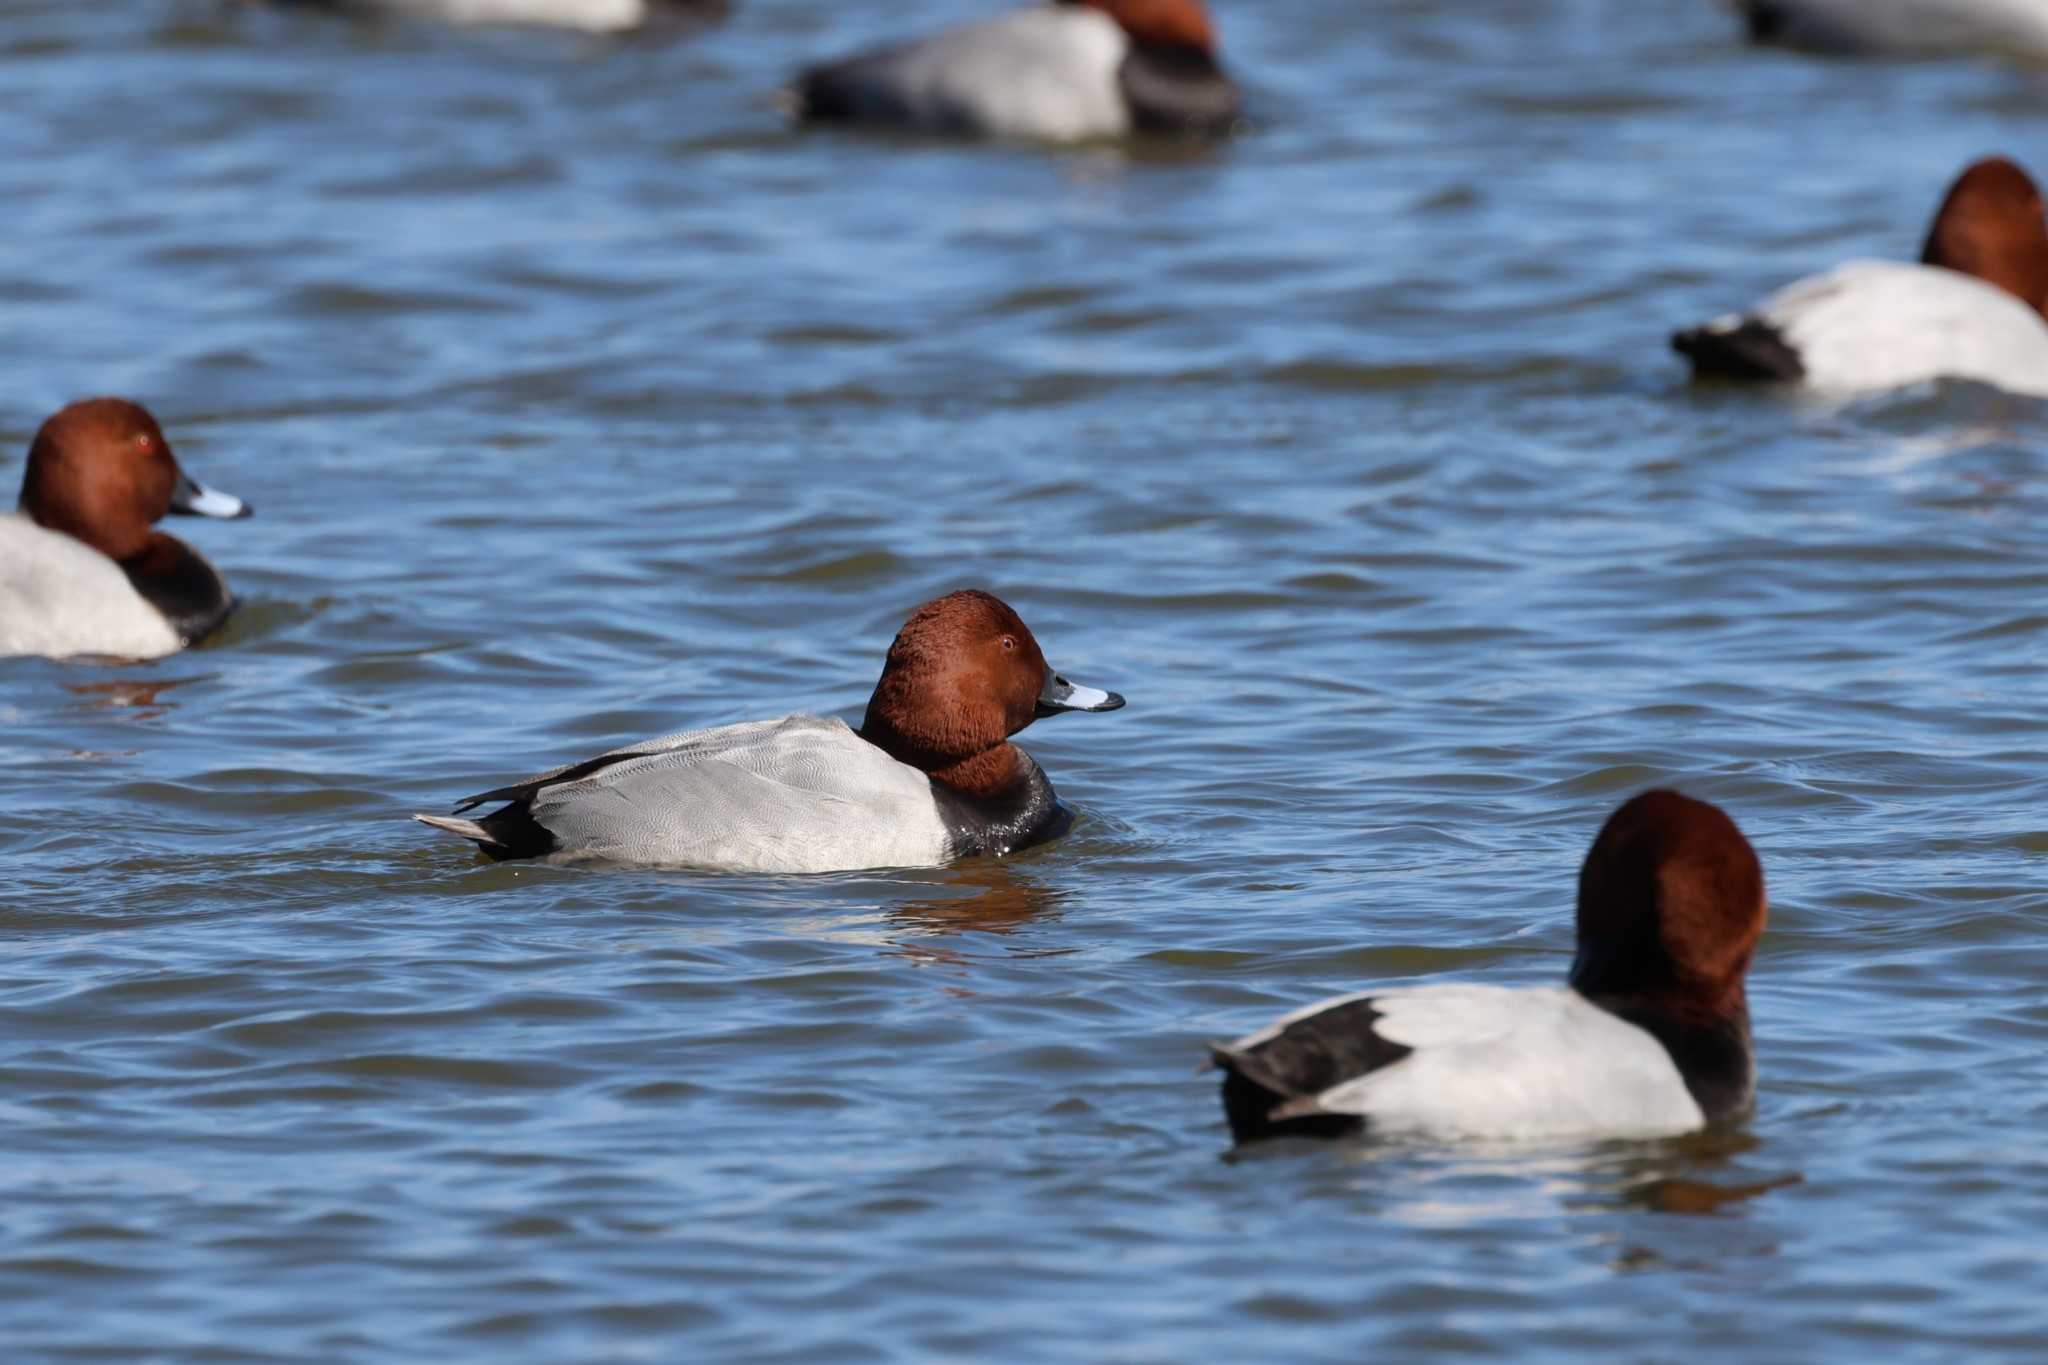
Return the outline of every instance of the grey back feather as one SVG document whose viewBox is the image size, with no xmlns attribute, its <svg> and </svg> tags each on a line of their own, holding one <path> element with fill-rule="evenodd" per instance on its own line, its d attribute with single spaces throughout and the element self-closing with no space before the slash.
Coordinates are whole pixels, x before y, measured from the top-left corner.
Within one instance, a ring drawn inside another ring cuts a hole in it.
<svg viewBox="0 0 2048 1365">
<path fill-rule="evenodd" d="M 552 780 L 590 763 L 567 765 L 519 786 L 530 791 L 530 812 L 561 844 L 556 858 L 752 871 L 805 872 L 935 864 L 946 860 L 948 839 L 927 776 L 869 744 L 838 719 L 798 715 L 659 737 L 606 754 L 604 766 L 567 782 Z"/>
</svg>

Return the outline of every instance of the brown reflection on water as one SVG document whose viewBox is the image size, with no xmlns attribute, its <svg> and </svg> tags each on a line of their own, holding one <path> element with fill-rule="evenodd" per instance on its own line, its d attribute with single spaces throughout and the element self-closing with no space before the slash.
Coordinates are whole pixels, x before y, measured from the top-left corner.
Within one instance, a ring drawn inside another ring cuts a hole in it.
<svg viewBox="0 0 2048 1365">
<path fill-rule="evenodd" d="M 81 708 L 92 710 L 133 710 L 142 718 L 160 717 L 175 707 L 176 702 L 161 699 L 164 692 L 199 680 L 188 677 L 165 679 L 120 679 L 80 683 L 64 683 L 66 690 L 82 699 Z"/>
<path fill-rule="evenodd" d="M 961 961 L 960 953 L 935 944 L 933 940 L 975 933 L 1009 935 L 1027 925 L 1056 918 L 1068 893 L 1044 884 L 1011 862 L 984 858 L 948 871 L 925 895 L 890 909 L 885 916 L 892 928 L 909 931 L 909 936 L 892 937 L 892 948 L 902 954 L 930 961 Z M 1057 956 L 1076 951 L 1070 946 L 1021 949 L 1024 956 Z"/>
<path fill-rule="evenodd" d="M 1661 1162 L 1657 1165 L 1683 1164 L 1684 1173 L 1643 1171 L 1640 1178 L 1623 1185 L 1621 1196 L 1626 1203 L 1655 1212 L 1682 1214 L 1714 1214 L 1769 1192 L 1802 1183 L 1804 1177 L 1796 1172 L 1726 1184 L 1705 1178 L 1702 1173 L 1724 1169 L 1761 1147 L 1761 1141 L 1747 1131 L 1712 1130 L 1672 1140 L 1664 1150 L 1677 1162 Z"/>
<path fill-rule="evenodd" d="M 1626 1201 L 1657 1212 L 1683 1214 L 1715 1214 L 1730 1205 L 1746 1201 L 1771 1191 L 1802 1183 L 1803 1177 L 1795 1172 L 1760 1181 L 1728 1185 L 1686 1177 L 1669 1177 L 1645 1182 L 1626 1191 Z"/>
</svg>

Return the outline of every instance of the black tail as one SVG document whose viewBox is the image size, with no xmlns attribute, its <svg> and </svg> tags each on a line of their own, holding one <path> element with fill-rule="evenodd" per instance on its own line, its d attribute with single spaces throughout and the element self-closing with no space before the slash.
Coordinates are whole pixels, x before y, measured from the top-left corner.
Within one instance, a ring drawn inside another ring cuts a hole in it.
<svg viewBox="0 0 2048 1365">
<path fill-rule="evenodd" d="M 1337 1139 L 1360 1131 L 1363 1120 L 1353 1115 L 1315 1113 L 1277 1119 L 1274 1112 L 1293 1101 L 1306 1097 L 1287 1094 L 1278 1078 L 1266 1072 L 1255 1055 L 1233 1052 L 1222 1045 L 1210 1045 L 1212 1063 L 1225 1072 L 1220 1093 L 1234 1141 L 1240 1144 L 1265 1138 L 1289 1136 Z"/>
<path fill-rule="evenodd" d="M 560 844 L 553 833 L 532 818 L 529 802 L 521 800 L 477 820 L 416 814 L 413 818 L 420 822 L 470 840 L 487 856 L 496 861 L 543 857 L 556 851 Z"/>
<path fill-rule="evenodd" d="M 1211 1045 L 1211 1060 L 1226 1072 L 1221 1098 L 1237 1142 L 1277 1136 L 1342 1137 L 1361 1131 L 1365 1121 L 1357 1114 L 1327 1112 L 1317 1098 L 1335 1087 L 1401 1061 L 1414 1049 L 1379 1035 L 1376 1025 L 1383 1016 L 1374 997 L 1360 995 L 1328 1001 L 1247 1046 Z"/>
<path fill-rule="evenodd" d="M 1770 0 L 1747 0 L 1742 6 L 1751 40 L 1760 43 L 1771 43 L 1783 38 L 1787 25 L 1787 17 L 1780 4 Z"/>
<path fill-rule="evenodd" d="M 822 65 L 803 69 L 792 84 L 798 119 L 809 122 L 850 122 L 859 120 L 858 91 L 854 88 L 843 65 Z"/>
<path fill-rule="evenodd" d="M 806 68 L 799 73 L 792 87 L 797 117 L 804 122 L 871 124 L 909 126 L 916 121 L 886 76 L 886 69 L 899 54 L 900 48 L 885 48 Z"/>
<path fill-rule="evenodd" d="M 1691 360 L 1695 379 L 1738 381 L 1793 383 L 1805 377 L 1803 363 L 1776 328 L 1758 318 L 1745 318 L 1735 327 L 1711 324 L 1675 332 L 1670 340 L 1674 350 Z"/>
</svg>

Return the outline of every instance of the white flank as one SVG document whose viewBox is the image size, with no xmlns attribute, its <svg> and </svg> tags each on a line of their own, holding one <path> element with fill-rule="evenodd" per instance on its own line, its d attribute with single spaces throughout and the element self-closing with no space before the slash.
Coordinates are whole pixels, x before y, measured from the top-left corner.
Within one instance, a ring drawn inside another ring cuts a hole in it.
<svg viewBox="0 0 2048 1365">
<path fill-rule="evenodd" d="M 799 715 L 659 737 L 618 752 L 635 755 L 584 779 L 542 789 L 531 802 L 531 815 L 562 843 L 553 859 L 769 873 L 806 873 L 940 864 L 947 855 L 947 836 L 927 776 L 866 743 L 840 720 Z"/>
<path fill-rule="evenodd" d="M 1945 377 L 1972 380 L 2020 393 L 2048 396 L 2048 321 L 2005 290 L 1947 268 L 1864 259 L 1791 284 L 1766 298 L 1752 314 L 1776 328 L 1804 365 L 1806 387 L 1825 393 L 1856 393 L 1898 387 Z"/>
<path fill-rule="evenodd" d="M 1133 126 L 1117 75 L 1130 43 L 1122 29 L 1104 14 L 1091 8 L 1047 5 L 948 30 L 875 61 L 871 74 L 910 109 L 916 122 L 932 128 L 1030 140 L 1073 141 L 1126 136 Z"/>
<path fill-rule="evenodd" d="M 40 527 L 22 513 L 0 515 L 0 656 L 37 655 L 52 657 L 100 655 L 128 658 L 156 658 L 179 651 L 184 642 L 159 610 L 138 594 L 116 562 L 78 540 Z"/>
<path fill-rule="evenodd" d="M 1645 1031 L 1593 1005 L 1568 987 L 1517 988 L 1459 984 L 1423 986 L 1368 993 L 1382 1017 L 1374 1024 L 1378 1035 L 1414 1049 L 1407 1058 L 1322 1092 L 1317 1101 L 1324 1111 L 1364 1116 L 1376 1133 L 1420 1132 L 1446 1136 L 1515 1139 L 1603 1136 L 1648 1137 L 1681 1133 L 1704 1127 L 1705 1118 L 1664 1047 Z M 1298 1020 L 1361 995 L 1327 1000 L 1289 1017 Z M 1236 1049 L 1274 1035 L 1272 1029 L 1248 1036 Z"/>
</svg>

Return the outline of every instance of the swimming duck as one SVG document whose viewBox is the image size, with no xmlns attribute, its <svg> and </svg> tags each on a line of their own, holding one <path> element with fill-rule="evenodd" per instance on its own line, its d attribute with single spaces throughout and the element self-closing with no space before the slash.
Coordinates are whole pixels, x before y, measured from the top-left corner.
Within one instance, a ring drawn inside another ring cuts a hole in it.
<svg viewBox="0 0 2048 1365">
<path fill-rule="evenodd" d="M 1032 633 L 1009 606 L 988 592 L 963 589 L 919 606 L 895 637 L 857 733 L 839 719 L 800 715 L 661 736 L 464 799 L 457 814 L 491 801 L 507 803 L 479 820 L 420 815 L 415 819 L 472 841 L 490 857 L 783 873 L 936 865 L 976 854 L 1004 855 L 1059 837 L 1072 821 L 1038 763 L 1007 739 L 1038 718 L 1067 711 L 1106 712 L 1125 705 L 1120 695 L 1074 684 L 1048 667 Z"/>
<path fill-rule="evenodd" d="M 1744 979 L 1767 915 L 1764 882 L 1755 851 L 1727 815 L 1711 804 L 1660 789 L 1629 799 L 1604 824 L 1581 868 L 1577 901 L 1578 954 L 1564 987 L 1511 987 L 1471 984 L 1401 986 L 1322 1000 L 1230 1043 L 1212 1045 L 1212 1060 L 1225 1071 L 1222 1102 L 1237 1141 L 1291 1135 L 1327 1137 L 1363 1132 L 1503 1139 L 1667 1135 L 1687 1132 L 1746 1113 L 1753 1105 L 1755 1071 Z"/>
<path fill-rule="evenodd" d="M 803 70 L 791 92 L 798 117 L 809 122 L 877 125 L 961 135 L 1063 142 L 1121 138 L 1136 133 L 1215 137 L 1228 133 L 1241 116 L 1237 92 L 1216 61 L 1213 28 L 1198 0 L 1058 0 Z"/>
<path fill-rule="evenodd" d="M 1849 394 L 1886 389 L 1945 377 L 1972 380 L 2020 393 L 2048 395 L 2048 231 L 2040 192 L 2025 171 L 2005 157 L 1973 162 L 1953 184 L 1933 221 L 1918 264 L 1860 259 L 1784 287 L 1744 314 L 1731 314 L 1673 335 L 1672 347 L 1690 359 L 1696 378 L 1786 383 L 1821 392 Z"/>
<path fill-rule="evenodd" d="M 31 443 L 17 512 L 0 518 L 0 655 L 162 657 L 201 640 L 225 621 L 236 603 L 219 573 L 189 545 L 152 527 L 169 512 L 238 519 L 252 510 L 238 498 L 203 487 L 184 473 L 156 419 L 142 405 L 119 398 L 95 398 L 72 403 L 45 420 Z"/>
<path fill-rule="evenodd" d="M 1735 0 L 1754 41 L 1821 52 L 1850 55 L 2003 54 L 2024 57 L 2048 56 L 2048 7 L 2035 0 Z"/>
</svg>

